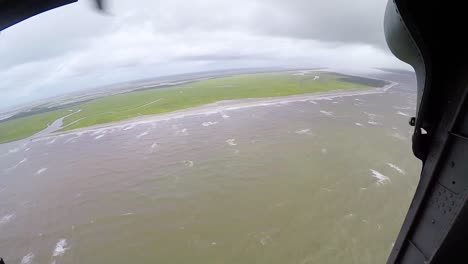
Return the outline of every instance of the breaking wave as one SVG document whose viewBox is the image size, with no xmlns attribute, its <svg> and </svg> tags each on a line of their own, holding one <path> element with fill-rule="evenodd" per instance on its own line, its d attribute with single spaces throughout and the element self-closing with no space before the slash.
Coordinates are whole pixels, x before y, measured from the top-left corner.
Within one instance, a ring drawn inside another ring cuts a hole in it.
<svg viewBox="0 0 468 264">
<path fill-rule="evenodd" d="M 0 219 L 0 225 L 3 225 L 8 223 L 15 218 L 16 215 L 14 214 L 8 214 L 6 215 L 1 218 Z"/>
<path fill-rule="evenodd" d="M 371 169 L 370 170 L 372 174 L 372 178 L 373 177 L 377 179 L 377 185 L 384 185 L 388 183 L 390 183 L 390 178 L 389 178 L 381 173 L 375 170 Z"/>
<path fill-rule="evenodd" d="M 394 169 L 400 173 L 401 174 L 405 175 L 406 173 L 404 170 L 395 165 L 391 163 L 387 163 L 388 166 Z"/>
<path fill-rule="evenodd" d="M 228 143 L 228 145 L 232 146 L 236 146 L 237 144 L 235 141 L 235 139 L 230 139 L 226 140 L 226 143 Z"/>
<path fill-rule="evenodd" d="M 27 264 L 31 263 L 35 255 L 32 253 L 28 253 L 27 255 L 22 258 L 21 263 L 22 264 Z"/>
<path fill-rule="evenodd" d="M 65 247 L 67 246 L 67 240 L 65 239 L 60 239 L 57 243 L 55 248 L 53 252 L 53 257 L 62 256 L 65 252 L 65 251 L 69 249 L 69 248 Z"/>
<path fill-rule="evenodd" d="M 210 122 L 206 122 L 202 123 L 202 126 L 207 127 L 212 126 L 218 124 L 218 122 L 214 121 L 215 122 L 208 121 Z"/>
</svg>

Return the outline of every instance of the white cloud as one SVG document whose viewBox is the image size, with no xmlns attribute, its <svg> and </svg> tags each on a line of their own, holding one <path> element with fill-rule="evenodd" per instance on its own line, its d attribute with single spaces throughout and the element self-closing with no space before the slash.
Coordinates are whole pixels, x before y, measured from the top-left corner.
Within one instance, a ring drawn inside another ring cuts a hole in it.
<svg viewBox="0 0 468 264">
<path fill-rule="evenodd" d="M 344 11 L 344 7 L 337 11 L 331 7 L 348 2 L 341 0 L 329 1 L 322 5 L 301 0 L 284 2 L 278 0 L 232 1 L 199 0 L 195 1 L 165 0 L 140 2 L 118 1 L 110 2 L 113 16 L 105 16 L 93 11 L 86 2 L 69 5 L 32 18 L 8 29 L 0 34 L 0 80 L 1 105 L 8 106 L 77 90 L 130 80 L 187 72 L 229 68 L 279 66 L 302 67 L 405 67 L 383 48 L 379 39 L 375 40 L 375 36 L 383 35 L 380 28 L 382 21 L 377 21 L 384 10 L 370 10 L 376 6 L 383 7 L 385 1 L 359 0 L 356 5 L 361 7 L 368 3 L 370 15 L 366 16 L 354 7 Z M 356 22 L 356 15 L 365 16 Z M 326 11 L 331 15 L 318 15 Z M 363 29 L 355 31 L 360 24 Z M 364 34 L 365 29 L 373 30 Z M 366 25 L 375 20 L 374 24 Z"/>
</svg>

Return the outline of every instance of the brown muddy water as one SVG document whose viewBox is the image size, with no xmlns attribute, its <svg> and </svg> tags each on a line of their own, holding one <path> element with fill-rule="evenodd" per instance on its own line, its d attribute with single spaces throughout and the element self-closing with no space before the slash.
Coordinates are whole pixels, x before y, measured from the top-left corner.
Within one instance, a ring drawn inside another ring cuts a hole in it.
<svg viewBox="0 0 468 264">
<path fill-rule="evenodd" d="M 331 98 L 298 102 L 279 102 L 272 104 L 158 119 L 153 122 L 136 123 L 21 141 L 0 145 L 0 254 L 7 263 L 308 263 L 384 263 L 392 247 L 416 187 L 421 164 L 412 156 L 410 144 L 411 132 L 407 120 L 415 111 L 414 77 L 387 73 L 384 78 L 400 83 L 385 93 Z"/>
</svg>

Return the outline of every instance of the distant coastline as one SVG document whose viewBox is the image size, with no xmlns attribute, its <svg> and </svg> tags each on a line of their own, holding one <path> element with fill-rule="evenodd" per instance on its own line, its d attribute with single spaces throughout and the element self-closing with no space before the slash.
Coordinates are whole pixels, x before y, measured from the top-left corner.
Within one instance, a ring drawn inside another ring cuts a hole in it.
<svg viewBox="0 0 468 264">
<path fill-rule="evenodd" d="M 128 92 L 115 94 L 111 92 L 108 96 L 91 99 L 87 98 L 78 102 L 69 97 L 70 104 L 65 103 L 38 109 L 34 112 L 21 113 L 6 120 L 0 121 L 0 144 L 30 137 L 47 128 L 51 124 L 60 119 L 63 123 L 59 126 L 60 131 L 72 130 L 131 119 L 139 117 L 172 112 L 201 107 L 227 101 L 248 100 L 274 100 L 291 96 L 309 95 L 337 90 L 362 89 L 368 89 L 376 87 L 382 87 L 390 82 L 382 80 L 342 74 L 313 69 L 307 70 L 279 71 L 264 73 L 253 73 L 189 80 L 181 80 L 168 83 L 161 83 L 144 87 L 138 86 Z"/>
</svg>

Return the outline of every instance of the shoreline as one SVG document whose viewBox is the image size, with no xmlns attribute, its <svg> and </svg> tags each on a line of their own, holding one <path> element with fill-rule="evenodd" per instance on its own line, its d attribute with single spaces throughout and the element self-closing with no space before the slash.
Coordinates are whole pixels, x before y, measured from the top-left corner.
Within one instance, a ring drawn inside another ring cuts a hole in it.
<svg viewBox="0 0 468 264">
<path fill-rule="evenodd" d="M 360 90 L 355 89 L 349 90 L 336 90 L 325 92 L 296 95 L 283 96 L 279 97 L 251 98 L 219 101 L 214 103 L 168 112 L 131 118 L 125 120 L 79 128 L 67 131 L 60 131 L 38 136 L 31 136 L 17 141 L 27 140 L 36 141 L 46 138 L 64 136 L 75 134 L 80 134 L 94 132 L 109 129 L 123 128 L 125 127 L 164 121 L 192 116 L 217 114 L 226 111 L 231 111 L 239 109 L 258 107 L 297 102 L 316 101 L 342 97 L 368 95 L 385 93 L 399 83 L 388 81 L 390 84 L 383 87 Z"/>
</svg>

